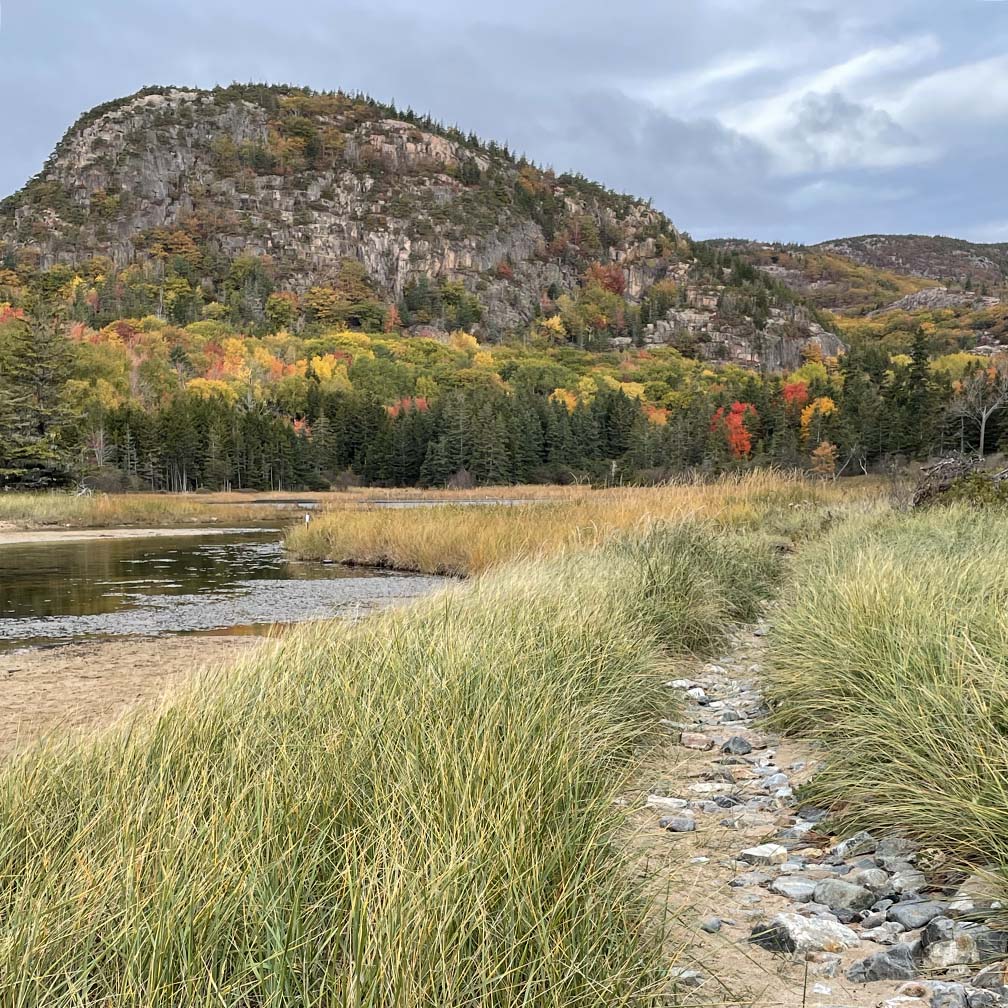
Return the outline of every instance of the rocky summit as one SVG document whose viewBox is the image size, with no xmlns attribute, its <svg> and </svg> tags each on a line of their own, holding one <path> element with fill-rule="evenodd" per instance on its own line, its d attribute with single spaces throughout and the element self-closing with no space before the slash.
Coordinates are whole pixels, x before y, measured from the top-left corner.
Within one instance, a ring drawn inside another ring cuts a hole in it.
<svg viewBox="0 0 1008 1008">
<path fill-rule="evenodd" d="M 331 321 L 332 291 L 345 294 L 347 262 L 367 297 L 398 310 L 394 322 L 425 335 L 462 328 L 491 339 L 527 331 L 530 324 L 582 289 L 589 275 L 625 306 L 588 316 L 577 342 L 599 348 L 667 343 L 694 355 L 772 369 L 795 367 L 810 344 L 829 357 L 843 345 L 805 302 L 768 275 L 698 247 L 665 216 L 640 199 L 619 195 L 579 176 L 558 174 L 530 163 L 504 147 L 360 96 L 251 85 L 202 90 L 158 86 L 89 111 L 68 131 L 38 176 L 0 205 L 0 265 L 12 269 L 89 266 L 92 276 L 132 270 L 160 293 L 152 311 L 183 325 L 199 319 L 209 306 L 247 297 L 253 321 L 264 309 L 256 302 L 250 258 L 269 273 L 270 289 L 294 294 L 310 317 Z M 350 315 L 351 325 L 370 321 Z"/>
</svg>

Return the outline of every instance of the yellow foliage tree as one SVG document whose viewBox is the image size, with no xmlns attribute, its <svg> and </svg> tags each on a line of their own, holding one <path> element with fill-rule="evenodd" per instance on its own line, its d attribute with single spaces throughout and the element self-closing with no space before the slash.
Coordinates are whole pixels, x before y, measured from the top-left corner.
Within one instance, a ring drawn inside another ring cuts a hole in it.
<svg viewBox="0 0 1008 1008">
<path fill-rule="evenodd" d="M 835 413 L 837 408 L 835 403 L 830 397 L 820 396 L 815 399 L 804 408 L 801 414 L 801 428 L 803 437 L 807 444 L 811 439 L 818 443 L 820 439 L 821 423 L 822 419 Z"/>
<path fill-rule="evenodd" d="M 238 399 L 238 393 L 233 387 L 223 380 L 202 378 L 193 378 L 186 383 L 187 390 L 204 399 L 220 398 L 230 404 L 234 404 Z"/>
</svg>

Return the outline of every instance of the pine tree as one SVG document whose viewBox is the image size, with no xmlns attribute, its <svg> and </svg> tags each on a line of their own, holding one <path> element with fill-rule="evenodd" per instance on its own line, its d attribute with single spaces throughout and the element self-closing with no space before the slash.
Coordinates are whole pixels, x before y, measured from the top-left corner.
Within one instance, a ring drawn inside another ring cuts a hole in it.
<svg viewBox="0 0 1008 1008">
<path fill-rule="evenodd" d="M 44 299 L 34 295 L 28 302 L 24 318 L 9 323 L 9 337 L 2 349 L 0 368 L 6 388 L 7 407 L 0 416 L 4 438 L 5 471 L 17 474 L 14 478 L 37 486 L 67 481 L 73 450 L 73 415 L 66 398 L 66 386 L 71 374 L 73 351 L 65 332 L 65 322 L 59 311 Z"/>
</svg>

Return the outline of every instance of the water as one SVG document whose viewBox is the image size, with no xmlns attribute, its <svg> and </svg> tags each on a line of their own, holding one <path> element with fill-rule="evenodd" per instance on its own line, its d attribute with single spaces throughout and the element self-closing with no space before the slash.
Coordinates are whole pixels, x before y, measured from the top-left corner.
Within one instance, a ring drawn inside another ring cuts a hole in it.
<svg viewBox="0 0 1008 1008">
<path fill-rule="evenodd" d="M 304 620 L 357 614 L 391 602 L 420 595 L 443 583 L 441 579 L 372 571 L 332 564 L 294 562 L 285 557 L 279 530 L 252 529 L 218 534 L 7 545 L 0 545 L 0 649 L 131 635 L 155 635 L 190 632 L 246 632 Z"/>
</svg>

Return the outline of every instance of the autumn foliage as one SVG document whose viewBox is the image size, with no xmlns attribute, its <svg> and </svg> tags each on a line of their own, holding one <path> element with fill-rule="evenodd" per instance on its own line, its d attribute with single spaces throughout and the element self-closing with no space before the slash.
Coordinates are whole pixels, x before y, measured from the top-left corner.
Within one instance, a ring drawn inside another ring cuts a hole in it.
<svg viewBox="0 0 1008 1008">
<path fill-rule="evenodd" d="M 752 450 L 752 432 L 746 427 L 747 420 L 754 421 L 757 417 L 756 409 L 752 404 L 735 401 L 726 412 L 725 407 L 719 407 L 712 420 L 711 431 L 721 431 L 734 458 L 743 459 L 748 457 Z"/>
</svg>

